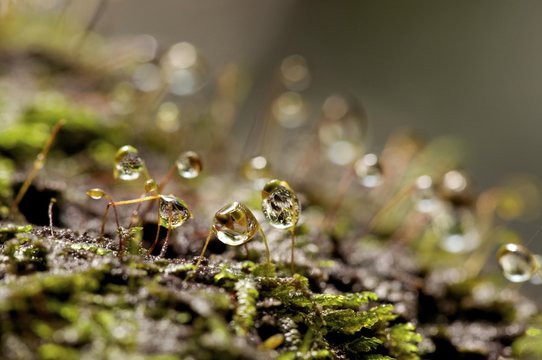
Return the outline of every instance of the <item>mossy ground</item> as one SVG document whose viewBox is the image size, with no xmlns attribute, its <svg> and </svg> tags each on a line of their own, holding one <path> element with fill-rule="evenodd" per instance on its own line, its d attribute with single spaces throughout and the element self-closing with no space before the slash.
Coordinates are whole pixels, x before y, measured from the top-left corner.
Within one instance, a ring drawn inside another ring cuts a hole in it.
<svg viewBox="0 0 542 360">
<path fill-rule="evenodd" d="M 200 269 L 193 268 L 209 228 L 209 219 L 196 218 L 174 231 L 165 259 L 147 253 L 157 221 L 145 216 L 142 230 L 128 230 L 127 251 L 119 258 L 115 227 L 107 226 L 108 238 L 99 242 L 98 233 L 104 203 L 87 200 L 84 194 L 89 187 L 104 186 L 118 199 L 132 198 L 142 191 L 142 186 L 116 186 L 110 176 L 115 149 L 129 142 L 142 147 L 150 172 L 160 174 L 187 144 L 197 145 L 209 154 L 205 159 L 211 175 L 179 188 L 190 205 L 197 203 L 199 213 L 212 213 L 211 204 L 225 201 L 224 194 L 246 202 L 252 208 L 259 208 L 259 196 L 246 195 L 253 186 L 229 175 L 238 164 L 232 164 L 228 146 L 232 129 L 213 117 L 205 98 L 194 98 L 201 108 L 188 108 L 181 131 L 168 135 L 153 127 L 155 94 L 139 93 L 127 83 L 133 62 L 124 69 L 107 67 L 108 53 L 94 36 L 80 47 L 76 56 L 63 37 L 63 23 L 55 27 L 39 18 L 15 18 L 0 23 L 0 77 L 7 86 L 0 88 L 0 115 L 8 121 L 0 133 L 0 259 L 0 353 L 3 359 L 294 359 L 298 358 L 355 359 L 498 359 L 519 357 L 538 360 L 542 353 L 540 320 L 531 320 L 537 307 L 492 276 L 470 278 L 461 273 L 462 258 L 435 252 L 434 242 L 390 237 L 391 232 L 365 230 L 367 214 L 378 210 L 379 202 L 356 208 L 358 197 L 346 203 L 333 231 L 323 231 L 319 221 L 308 221 L 298 228 L 295 275 L 290 272 L 288 236 L 277 232 L 268 237 L 274 265 L 265 264 L 263 243 L 251 241 L 249 254 L 213 239 Z M 20 216 L 8 208 L 54 123 L 61 118 L 66 120 L 46 165 L 19 206 Z M 403 169 L 408 176 L 458 165 L 447 141 L 431 144 Z M 307 197 L 308 211 L 331 204 L 335 191 L 321 191 L 319 182 L 294 188 Z M 382 220 L 388 228 L 398 229 L 407 216 L 404 203 Z M 58 200 L 53 209 L 53 229 L 48 228 L 48 203 L 53 196 Z M 43 37 L 55 39 L 45 46 L 41 44 Z M 18 74 L 25 74 L 26 83 L 19 81 Z"/>
</svg>

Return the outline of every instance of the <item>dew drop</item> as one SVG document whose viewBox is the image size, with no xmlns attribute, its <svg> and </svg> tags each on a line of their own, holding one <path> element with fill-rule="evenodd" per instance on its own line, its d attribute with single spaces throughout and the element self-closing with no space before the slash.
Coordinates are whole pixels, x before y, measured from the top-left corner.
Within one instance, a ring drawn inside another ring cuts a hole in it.
<svg viewBox="0 0 542 360">
<path fill-rule="evenodd" d="M 164 56 L 161 60 L 161 64 L 165 75 L 166 81 L 169 83 L 171 92 L 176 95 L 183 96 L 193 94 L 202 88 L 206 81 L 208 76 L 208 67 L 205 61 L 194 45 L 186 42 L 182 42 L 173 45 Z"/>
<path fill-rule="evenodd" d="M 497 260 L 501 268 L 505 278 L 512 282 L 518 283 L 528 281 L 538 270 L 540 266 L 531 252 L 522 245 L 509 243 L 501 246 L 497 253 Z"/>
<path fill-rule="evenodd" d="M 237 246 L 241 245 L 249 241 L 255 236 L 259 229 L 259 225 L 255 217 L 248 207 L 241 203 L 237 202 L 233 202 L 226 205 L 216 212 L 213 221 L 212 229 L 220 241 L 228 245 Z"/>
<path fill-rule="evenodd" d="M 199 175 L 202 170 L 202 164 L 201 160 L 199 156 L 196 152 L 192 151 L 188 151 L 181 154 L 177 160 L 176 165 L 180 176 L 186 179 L 191 179 L 195 178 Z"/>
<path fill-rule="evenodd" d="M 175 103 L 171 102 L 165 102 L 160 105 L 157 111 L 155 121 L 158 128 L 165 132 L 173 132 L 177 131 L 180 127 L 180 109 Z"/>
<path fill-rule="evenodd" d="M 422 213 L 428 214 L 433 213 L 439 208 L 440 202 L 436 195 L 434 187 L 432 178 L 427 175 L 422 175 L 416 179 L 414 186 L 414 191 L 412 195 L 416 210 Z"/>
<path fill-rule="evenodd" d="M 158 193 L 158 186 L 155 180 L 154 179 L 151 179 L 147 180 L 144 187 L 146 193 Z"/>
<path fill-rule="evenodd" d="M 440 240 L 439 244 L 443 250 L 452 253 L 463 253 L 471 251 L 475 249 L 480 245 L 481 241 L 480 233 L 476 225 L 476 219 L 472 211 L 467 208 L 459 208 L 441 212 L 433 218 L 433 222 L 439 233 Z"/>
<path fill-rule="evenodd" d="M 170 211 L 170 206 L 172 206 L 171 211 L 171 227 L 176 228 L 180 226 L 188 219 L 192 217 L 192 215 L 188 207 L 184 201 L 179 198 L 172 195 L 160 195 L 159 208 L 160 225 L 167 228 L 169 223 Z"/>
<path fill-rule="evenodd" d="M 379 161 L 378 157 L 374 154 L 367 154 L 357 161 L 354 166 L 355 172 L 358 178 L 361 185 L 368 188 L 372 188 L 376 187 L 381 184 L 382 180 L 382 168 Z"/>
<path fill-rule="evenodd" d="M 94 188 L 89 190 L 85 193 L 91 198 L 97 200 L 101 199 L 107 194 L 102 189 L 98 188 Z"/>
<path fill-rule="evenodd" d="M 305 89 L 309 86 L 311 78 L 309 69 L 307 63 L 306 59 L 302 56 L 298 55 L 292 55 L 283 59 L 282 63 L 281 61 L 280 72 L 281 76 L 284 86 L 290 90 L 301 91 Z"/>
<path fill-rule="evenodd" d="M 114 177 L 122 180 L 129 181 L 138 179 L 145 168 L 144 160 L 139 156 L 136 148 L 130 145 L 125 145 L 118 150 L 115 156 L 115 162 Z"/>
<path fill-rule="evenodd" d="M 272 111 L 274 116 L 280 125 L 286 128 L 291 129 L 299 127 L 304 124 L 305 124 L 308 118 L 308 106 L 302 95 L 296 92 L 289 91 L 283 93 L 273 102 Z"/>
<path fill-rule="evenodd" d="M 263 156 L 256 156 L 247 160 L 243 165 L 241 169 L 241 175 L 247 180 L 253 182 L 254 188 L 260 190 L 270 178 L 271 174 L 271 167 L 267 159 Z"/>
<path fill-rule="evenodd" d="M 299 220 L 300 210 L 301 206 L 297 197 L 287 182 L 275 179 L 268 182 L 264 187 L 262 191 L 262 211 L 264 215 L 273 227 L 281 229 L 288 229 L 295 225 Z M 292 196 L 293 196 L 295 205 L 292 202 Z"/>
</svg>

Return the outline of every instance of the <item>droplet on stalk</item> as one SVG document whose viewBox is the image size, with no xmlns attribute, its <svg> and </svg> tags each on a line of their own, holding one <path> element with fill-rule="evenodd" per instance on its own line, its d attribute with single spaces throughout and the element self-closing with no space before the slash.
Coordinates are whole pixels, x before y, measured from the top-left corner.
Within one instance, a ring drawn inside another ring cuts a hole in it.
<svg viewBox="0 0 542 360">
<path fill-rule="evenodd" d="M 521 245 L 509 243 L 500 247 L 497 253 L 497 260 L 501 268 L 505 278 L 512 282 L 519 283 L 528 281 L 540 268 L 540 263 L 539 265 L 534 256 L 528 249 Z"/>
<path fill-rule="evenodd" d="M 176 228 L 180 226 L 187 220 L 192 217 L 192 215 L 188 207 L 184 201 L 179 198 L 172 195 L 160 195 L 159 200 L 159 222 L 162 227 L 168 227 L 169 225 L 170 212 L 169 207 L 172 206 L 171 211 L 171 228 Z"/>
<path fill-rule="evenodd" d="M 178 159 L 176 163 L 177 168 L 180 176 L 186 179 L 191 179 L 195 178 L 199 175 L 202 170 L 202 164 L 201 160 L 199 156 L 196 152 L 192 151 L 188 151 L 181 154 Z"/>
<path fill-rule="evenodd" d="M 138 151 L 136 148 L 130 145 L 125 145 L 118 150 L 115 156 L 115 162 L 114 177 L 125 181 L 129 181 L 138 179 L 145 170 L 145 165 L 143 159 L 139 156 Z"/>
<path fill-rule="evenodd" d="M 89 190 L 85 193 L 91 198 L 97 200 L 102 199 L 107 194 L 102 189 L 98 188 L 94 188 Z"/>
<path fill-rule="evenodd" d="M 368 188 L 372 188 L 376 187 L 381 184 L 383 178 L 382 169 L 381 165 L 378 158 L 375 154 L 367 154 L 355 162 L 354 167 L 355 172 L 361 185 Z"/>
<path fill-rule="evenodd" d="M 148 180 L 147 180 L 144 187 L 146 193 L 153 193 L 157 194 L 158 192 L 158 185 L 154 179 L 150 179 Z"/>
<path fill-rule="evenodd" d="M 228 245 L 237 246 L 242 245 L 251 240 L 257 233 L 259 229 L 259 224 L 255 217 L 248 207 L 241 203 L 237 202 L 233 202 L 226 205 L 217 211 L 213 220 L 212 230 L 220 241 Z"/>
<path fill-rule="evenodd" d="M 287 182 L 275 179 L 268 182 L 262 191 L 262 212 L 272 226 L 281 229 L 287 229 L 296 225 L 299 219 L 300 211 L 301 206 L 297 197 L 293 192 Z"/>
</svg>

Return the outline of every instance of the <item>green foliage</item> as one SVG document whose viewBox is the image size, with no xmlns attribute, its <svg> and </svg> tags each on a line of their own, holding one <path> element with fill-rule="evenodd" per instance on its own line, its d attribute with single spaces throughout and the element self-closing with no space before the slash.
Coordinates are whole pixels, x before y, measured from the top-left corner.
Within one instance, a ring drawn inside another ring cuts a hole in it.
<svg viewBox="0 0 542 360">
<path fill-rule="evenodd" d="M 418 345 L 422 340 L 422 336 L 415 331 L 415 326 L 410 323 L 399 323 L 401 324 L 396 324 L 385 330 L 388 345 L 391 355 L 399 359 L 403 359 L 407 360 L 419 358 L 417 354 L 418 350 Z"/>
<path fill-rule="evenodd" d="M 517 359 L 524 360 L 533 360 L 542 358 L 542 316 L 539 316 L 532 320 L 532 323 L 523 336 L 517 339 L 512 345 L 513 352 Z"/>
<path fill-rule="evenodd" d="M 235 328 L 238 335 L 247 335 L 249 329 L 253 327 L 254 323 L 254 319 L 257 314 L 256 303 L 259 293 L 253 280 L 243 279 L 236 282 L 235 287 L 237 301 L 237 305 L 233 319 L 235 323 Z"/>
</svg>

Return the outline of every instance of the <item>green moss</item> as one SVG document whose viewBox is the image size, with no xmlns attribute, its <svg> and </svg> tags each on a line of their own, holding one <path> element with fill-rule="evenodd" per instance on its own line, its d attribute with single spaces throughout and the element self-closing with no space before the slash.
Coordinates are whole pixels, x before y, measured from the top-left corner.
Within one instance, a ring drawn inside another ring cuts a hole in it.
<svg viewBox="0 0 542 360">
<path fill-rule="evenodd" d="M 242 279 L 244 280 L 237 281 L 235 285 L 235 289 L 237 301 L 237 305 L 233 319 L 235 323 L 235 329 L 237 334 L 243 336 L 247 334 L 253 326 L 257 314 L 256 303 L 259 296 L 259 293 L 254 282 L 251 280 Z"/>
</svg>

